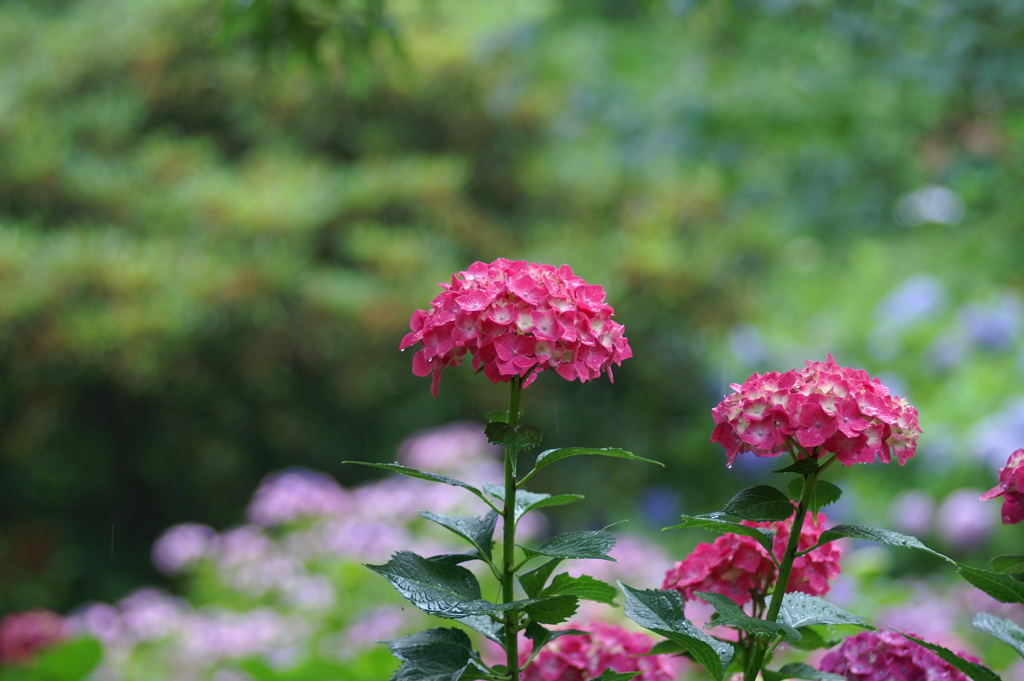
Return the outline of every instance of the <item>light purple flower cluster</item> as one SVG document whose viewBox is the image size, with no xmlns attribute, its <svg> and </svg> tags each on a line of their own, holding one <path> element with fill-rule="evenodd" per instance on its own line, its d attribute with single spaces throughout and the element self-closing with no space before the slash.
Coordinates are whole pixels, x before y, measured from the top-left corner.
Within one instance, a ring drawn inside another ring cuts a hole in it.
<svg viewBox="0 0 1024 681">
<path fill-rule="evenodd" d="M 417 509 L 428 508 L 447 515 L 479 515 L 487 509 L 477 498 L 458 488 L 397 475 L 349 490 L 324 473 L 294 468 L 266 476 L 255 492 L 246 513 L 250 522 L 219 532 L 203 524 L 185 523 L 168 529 L 156 541 L 151 554 L 155 565 L 167 575 L 201 576 L 205 600 L 214 592 L 221 599 L 197 609 L 185 600 L 156 589 L 142 589 L 114 604 L 92 603 L 70 617 L 71 630 L 92 635 L 104 643 L 105 657 L 97 678 L 123 678 L 126 670 L 146 660 L 148 678 L 230 678 L 236 660 L 259 655 L 272 665 L 291 666 L 294 656 L 314 654 L 341 663 L 375 645 L 375 641 L 397 637 L 420 624 L 421 614 L 379 602 L 380 593 L 351 583 L 352 575 L 366 572 L 358 563 L 381 561 L 400 548 L 409 548 L 425 555 L 450 552 L 458 546 L 452 534 L 421 518 Z M 442 471 L 470 482 L 501 478 L 500 450 L 487 443 L 482 426 L 461 423 L 415 434 L 400 447 L 399 458 L 406 464 Z M 307 643 L 320 639 L 315 654 Z M 530 531 L 529 515 L 519 527 Z M 216 602 L 233 604 L 230 610 Z M 364 579 L 376 582 L 369 572 Z"/>
<path fill-rule="evenodd" d="M 259 526 L 270 527 L 293 521 L 300 518 L 342 514 L 350 511 L 352 504 L 347 491 L 330 475 L 300 468 L 293 468 L 266 476 L 257 490 L 246 512 L 248 519 Z"/>
</svg>

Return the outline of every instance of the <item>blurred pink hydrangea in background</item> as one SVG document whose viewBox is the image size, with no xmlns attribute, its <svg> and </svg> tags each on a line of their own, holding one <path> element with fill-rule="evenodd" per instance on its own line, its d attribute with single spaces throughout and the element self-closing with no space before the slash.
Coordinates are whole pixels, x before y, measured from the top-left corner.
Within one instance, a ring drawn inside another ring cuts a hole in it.
<svg viewBox="0 0 1024 681">
<path fill-rule="evenodd" d="M 823 657 L 819 666 L 821 670 L 842 675 L 849 681 L 969 681 L 967 677 L 932 652 L 895 632 L 881 631 L 877 632 L 865 632 L 849 637 Z M 979 663 L 977 658 L 960 652 L 961 657 Z M 914 634 L 908 633 L 916 638 L 922 638 Z"/>
<path fill-rule="evenodd" d="M 587 381 L 606 373 L 613 379 L 611 366 L 633 356 L 622 325 L 612 321 L 614 309 L 605 302 L 606 293 L 601 286 L 591 285 L 573 273 L 568 264 L 558 267 L 500 258 L 491 263 L 476 262 L 465 271 L 454 274 L 449 284 L 440 284 L 445 290 L 434 299 L 429 310 L 415 310 L 410 321 L 411 332 L 399 344 L 403 350 L 418 343 L 422 345 L 413 358 L 413 372 L 419 376 L 432 375 L 431 393 L 436 397 L 443 368 L 460 365 L 467 351 L 473 356 L 473 371 L 482 371 L 493 382 L 507 382 L 514 376 L 525 377 L 524 387 L 533 381 L 540 372 L 553 368 L 563 379 Z"/>
<path fill-rule="evenodd" d="M 65 619 L 58 614 L 45 608 L 39 608 L 28 611 L 12 613 L 0 620 L 0 664 L 18 664 L 28 662 L 39 652 L 63 640 L 66 635 Z"/>
<path fill-rule="evenodd" d="M 665 575 L 662 588 L 676 590 L 687 600 L 697 600 L 696 592 L 711 592 L 725 595 L 741 605 L 763 597 L 777 576 L 777 568 L 768 553 L 754 538 L 727 532 L 710 543 L 700 543 L 685 560 L 676 563 Z M 843 551 L 834 541 L 794 560 L 787 592 L 797 591 L 816 596 L 826 595 L 830 588 L 830 580 L 835 580 L 840 574 L 839 561 Z M 743 520 L 744 525 L 769 529 L 777 532 L 773 541 L 773 554 L 781 561 L 790 533 L 792 519 L 784 521 L 757 523 Z M 826 516 L 820 513 L 815 517 L 809 517 L 802 527 L 798 550 L 806 550 L 815 544 L 825 529 Z"/>
<path fill-rule="evenodd" d="M 680 664 L 669 655 L 647 655 L 653 646 L 653 639 L 645 633 L 629 631 L 618 626 L 599 622 L 591 622 L 586 624 L 570 623 L 565 627 L 589 632 L 585 635 L 564 635 L 545 646 L 533 661 L 522 670 L 521 681 L 588 681 L 596 678 L 608 668 L 616 672 L 641 672 L 635 679 L 639 681 L 671 681 L 675 678 Z M 525 664 L 533 650 L 531 644 L 527 642 L 520 652 L 520 664 Z"/>
<path fill-rule="evenodd" d="M 1024 449 L 1018 449 L 1011 454 L 1006 465 L 999 471 L 998 484 L 993 488 L 981 495 L 981 500 L 986 501 L 1002 496 L 1004 500 L 1001 513 L 1003 524 L 1015 524 L 1024 520 Z"/>
<path fill-rule="evenodd" d="M 753 375 L 742 384 L 732 384 L 733 394 L 729 395 L 711 411 L 716 424 L 710 441 L 722 443 L 727 451 L 728 465 L 732 465 L 739 453 L 750 451 L 757 456 L 774 457 L 788 451 L 787 442 L 796 443 L 809 453 L 819 448 L 823 452 L 834 453 L 841 464 L 869 463 L 877 459 L 888 464 L 894 454 L 901 466 L 914 455 L 920 430 L 917 411 L 904 400 L 889 394 L 887 387 L 864 371 L 838 366 L 831 354 L 825 362 L 807 361 L 804 369 Z"/>
</svg>

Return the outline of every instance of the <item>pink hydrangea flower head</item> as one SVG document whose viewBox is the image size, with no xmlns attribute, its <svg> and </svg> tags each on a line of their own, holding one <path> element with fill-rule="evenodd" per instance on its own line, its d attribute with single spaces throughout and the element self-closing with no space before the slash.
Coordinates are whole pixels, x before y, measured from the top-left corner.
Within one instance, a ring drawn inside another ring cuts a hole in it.
<svg viewBox="0 0 1024 681">
<path fill-rule="evenodd" d="M 815 458 L 824 453 L 834 453 L 841 464 L 870 463 L 878 459 L 888 464 L 894 455 L 901 466 L 914 454 L 920 430 L 917 411 L 903 399 L 893 396 L 877 378 L 872 378 L 864 371 L 838 366 L 831 354 L 822 362 L 808 361 L 805 368 L 782 373 L 754 374 L 742 384 L 732 384 L 733 394 L 727 396 L 711 411 L 716 425 L 710 441 L 720 443 L 727 449 L 728 465 L 732 465 L 739 453 L 750 451 L 761 457 L 776 457 L 795 445 Z"/>
<path fill-rule="evenodd" d="M 711 543 L 699 543 L 691 554 L 668 570 L 661 588 L 679 591 L 685 600 L 692 601 L 698 599 L 697 592 L 711 592 L 724 595 L 741 605 L 748 603 L 756 596 L 764 595 L 777 573 L 775 565 L 763 547 L 754 538 L 728 533 L 717 538 Z"/>
<path fill-rule="evenodd" d="M 981 495 L 981 500 L 985 501 L 1002 496 L 1004 500 L 1001 513 L 1003 524 L 1015 524 L 1024 520 L 1024 449 L 1018 449 L 1011 454 L 1005 467 L 999 470 L 999 484 Z"/>
<path fill-rule="evenodd" d="M 39 608 L 33 610 L 9 614 L 0 621 L 0 663 L 12 663 L 19 664 L 28 662 L 40 651 L 45 649 L 64 639 L 66 634 L 65 620 L 58 614 L 47 609 Z"/>
<path fill-rule="evenodd" d="M 777 568 L 767 551 L 753 538 L 727 532 L 709 544 L 701 542 L 686 559 L 677 563 L 666 573 L 662 588 L 678 590 L 686 600 L 697 600 L 696 592 L 711 592 L 725 595 L 740 605 L 762 598 L 777 578 Z M 816 596 L 826 595 L 830 588 L 830 580 L 836 579 L 840 573 L 839 560 L 843 551 L 836 543 L 832 542 L 796 559 L 793 566 L 787 592 L 797 591 Z M 744 525 L 772 530 L 776 532 L 772 548 L 776 559 L 781 561 L 790 535 L 792 519 L 786 521 L 758 523 L 743 520 Z M 806 550 L 815 544 L 826 527 L 824 514 L 818 514 L 817 518 L 807 517 L 801 530 L 799 550 Z"/>
<path fill-rule="evenodd" d="M 670 681 L 676 677 L 676 669 L 669 655 L 646 655 L 653 646 L 652 638 L 641 632 L 631 632 L 617 626 L 597 621 L 585 624 L 569 623 L 568 628 L 586 631 L 587 635 L 564 635 L 544 647 L 534 660 L 522 670 L 521 677 L 522 681 L 589 681 L 598 677 L 608 668 L 616 672 L 639 672 L 636 681 Z M 520 663 L 525 664 L 533 649 L 528 641 L 520 652 Z"/>
<path fill-rule="evenodd" d="M 507 382 L 514 376 L 523 377 L 525 387 L 541 372 L 550 368 L 567 380 L 589 381 L 605 373 L 613 381 L 612 364 L 619 365 L 632 354 L 622 326 L 611 319 L 615 310 L 605 302 L 604 288 L 590 284 L 574 274 L 568 265 L 558 266 L 499 259 L 491 263 L 476 262 L 467 270 L 453 275 L 451 282 L 440 286 L 445 290 L 433 300 L 429 310 L 415 310 L 410 321 L 411 330 L 401 342 L 400 349 L 421 344 L 413 359 L 413 373 L 419 376 L 432 375 L 432 393 L 435 397 L 443 368 L 460 365 L 467 352 L 472 355 L 474 370 L 483 372 L 492 382 Z"/>
<path fill-rule="evenodd" d="M 849 681 L 877 681 L 883 679 L 887 681 L 968 681 L 968 677 L 940 658 L 936 654 L 892 631 L 864 632 L 845 639 L 843 643 L 825 655 L 820 664 L 821 670 L 842 675 Z M 977 658 L 960 652 L 960 656 L 973 662 L 980 662 Z"/>
</svg>

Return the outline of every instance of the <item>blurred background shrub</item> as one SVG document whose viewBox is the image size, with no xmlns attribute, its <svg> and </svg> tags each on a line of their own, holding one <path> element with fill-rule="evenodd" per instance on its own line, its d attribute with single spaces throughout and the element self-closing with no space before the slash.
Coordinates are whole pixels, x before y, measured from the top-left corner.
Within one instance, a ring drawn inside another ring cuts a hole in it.
<svg viewBox="0 0 1024 681">
<path fill-rule="evenodd" d="M 921 448 L 905 469 L 862 466 L 841 474 L 846 497 L 830 518 L 909 528 L 958 558 L 985 557 L 1012 544 L 994 505 L 976 501 L 1010 451 L 1024 444 L 1022 269 L 1024 196 L 1024 8 L 995 0 L 753 1 L 386 0 L 3 0 L 0 17 L 0 613 L 44 606 L 66 611 L 91 598 L 114 602 L 142 583 L 171 584 L 151 568 L 148 548 L 164 529 L 181 521 L 230 527 L 266 472 L 296 466 L 325 471 L 354 486 L 371 473 L 338 465 L 343 459 L 391 460 L 400 440 L 413 431 L 503 407 L 506 393 L 465 369 L 448 373 L 436 401 L 397 348 L 413 308 L 424 307 L 451 273 L 499 256 L 570 265 L 586 280 L 604 285 L 636 353 L 616 374 L 616 383 L 571 384 L 545 375 L 525 394 L 526 420 L 545 430 L 548 445 L 620 446 L 667 463 L 667 471 L 588 461 L 555 472 L 573 484 L 538 476 L 537 489 L 587 493 L 588 501 L 554 515 L 552 523 L 593 528 L 629 516 L 640 530 L 671 524 L 680 513 L 718 509 L 742 484 L 767 481 L 774 462 L 743 457 L 731 473 L 710 437 L 710 407 L 753 371 L 786 370 L 832 351 L 841 364 L 866 368 L 921 410 Z M 894 554 L 886 569 L 915 576 L 937 567 L 925 555 Z"/>
</svg>

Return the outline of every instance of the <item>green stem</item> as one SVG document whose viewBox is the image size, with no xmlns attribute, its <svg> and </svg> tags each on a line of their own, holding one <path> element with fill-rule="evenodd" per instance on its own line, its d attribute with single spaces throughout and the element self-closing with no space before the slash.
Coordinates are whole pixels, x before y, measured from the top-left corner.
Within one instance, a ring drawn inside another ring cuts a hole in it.
<svg viewBox="0 0 1024 681">
<path fill-rule="evenodd" d="M 765 620 L 777 623 L 779 614 L 791 575 L 794 562 L 797 556 L 801 532 L 820 470 L 812 474 L 803 476 L 803 488 L 783 558 L 780 564 L 778 578 L 774 588 Z M 744 675 L 744 681 L 755 681 L 759 671 L 763 665 L 768 651 L 768 645 L 757 642 Z"/>
<path fill-rule="evenodd" d="M 515 547 L 514 540 L 515 533 L 516 461 L 518 451 L 511 447 L 505 447 L 504 474 L 503 549 L 503 566 L 501 578 L 502 588 L 502 604 L 514 602 Z M 506 661 L 509 681 L 519 681 L 518 648 L 518 610 L 510 609 L 504 614 Z M 521 378 L 516 376 L 511 379 L 511 391 L 508 414 L 508 423 L 513 429 L 518 425 L 521 390 Z"/>
</svg>

